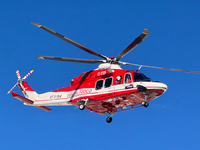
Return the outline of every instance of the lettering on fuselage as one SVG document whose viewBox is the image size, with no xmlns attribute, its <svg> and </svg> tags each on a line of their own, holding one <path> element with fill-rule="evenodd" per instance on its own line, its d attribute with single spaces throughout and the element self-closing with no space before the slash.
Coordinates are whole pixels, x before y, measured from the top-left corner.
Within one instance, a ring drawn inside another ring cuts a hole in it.
<svg viewBox="0 0 200 150">
<path fill-rule="evenodd" d="M 58 99 L 62 98 L 62 95 L 52 95 L 51 94 L 50 99 Z"/>
<path fill-rule="evenodd" d="M 102 72 L 98 72 L 97 75 L 97 76 L 101 76 L 106 74 L 106 71 L 100 71 Z"/>
<path fill-rule="evenodd" d="M 125 89 L 129 89 L 133 88 L 133 84 L 130 84 L 126 86 L 125 85 Z"/>
<path fill-rule="evenodd" d="M 92 89 L 85 89 L 81 90 L 75 91 L 72 93 L 67 94 L 67 98 L 71 98 L 73 96 L 74 97 L 83 95 L 87 94 L 91 94 L 92 93 Z M 75 92 L 75 93 L 74 94 L 74 92 Z"/>
</svg>

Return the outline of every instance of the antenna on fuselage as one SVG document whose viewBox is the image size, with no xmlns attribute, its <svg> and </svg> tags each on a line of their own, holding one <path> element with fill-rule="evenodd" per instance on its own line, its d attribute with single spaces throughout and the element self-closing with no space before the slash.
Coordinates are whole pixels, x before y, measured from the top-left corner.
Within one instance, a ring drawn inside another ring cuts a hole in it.
<svg viewBox="0 0 200 150">
<path fill-rule="evenodd" d="M 137 72 L 142 68 L 142 64 L 136 71 Z"/>
</svg>

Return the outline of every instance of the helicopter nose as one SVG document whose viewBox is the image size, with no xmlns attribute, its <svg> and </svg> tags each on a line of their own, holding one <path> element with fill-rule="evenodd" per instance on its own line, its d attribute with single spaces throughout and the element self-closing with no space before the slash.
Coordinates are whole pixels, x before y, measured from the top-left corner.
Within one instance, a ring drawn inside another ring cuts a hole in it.
<svg viewBox="0 0 200 150">
<path fill-rule="evenodd" d="M 166 92 L 167 88 L 168 88 L 166 84 L 162 83 L 159 83 L 155 86 L 159 87 L 157 88 L 164 91 L 163 92 L 162 94 Z"/>
<path fill-rule="evenodd" d="M 165 89 L 166 89 L 165 92 L 167 89 L 168 88 L 166 84 L 162 83 L 161 82 L 161 87 Z"/>
<path fill-rule="evenodd" d="M 159 82 L 155 84 L 157 85 L 155 86 L 159 87 L 159 88 L 164 90 L 165 91 L 166 91 L 168 87 L 167 86 L 166 84 Z"/>
<path fill-rule="evenodd" d="M 159 82 L 143 82 L 143 83 L 138 86 L 137 85 L 138 90 L 144 92 L 144 91 L 147 87 L 149 93 L 151 91 L 157 92 L 161 94 L 163 94 L 167 89 L 168 88 L 166 84 Z"/>
</svg>

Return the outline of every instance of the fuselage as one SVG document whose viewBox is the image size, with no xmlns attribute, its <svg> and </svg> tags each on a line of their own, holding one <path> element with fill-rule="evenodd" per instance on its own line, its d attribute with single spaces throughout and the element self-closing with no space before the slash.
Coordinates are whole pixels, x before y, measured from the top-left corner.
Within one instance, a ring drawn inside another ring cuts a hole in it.
<svg viewBox="0 0 200 150">
<path fill-rule="evenodd" d="M 147 95 L 147 101 L 150 101 L 160 96 L 167 90 L 167 86 L 165 84 L 158 82 L 154 82 L 141 73 L 136 71 L 132 71 L 124 70 L 120 68 L 112 68 L 110 72 L 108 69 L 98 69 L 90 71 L 83 73 L 79 76 L 73 79 L 70 86 L 42 94 L 39 94 L 37 99 L 35 99 L 33 105 L 38 106 L 42 105 L 48 106 L 71 105 L 79 106 L 81 102 L 87 100 L 86 108 L 90 110 L 90 111 L 94 111 L 100 114 L 104 114 L 104 112 L 112 111 L 116 112 L 121 110 L 130 106 L 132 107 L 142 103 L 141 102 L 144 100 L 145 95 Z M 138 90 L 139 85 L 147 88 L 148 94 L 143 93 Z"/>
</svg>

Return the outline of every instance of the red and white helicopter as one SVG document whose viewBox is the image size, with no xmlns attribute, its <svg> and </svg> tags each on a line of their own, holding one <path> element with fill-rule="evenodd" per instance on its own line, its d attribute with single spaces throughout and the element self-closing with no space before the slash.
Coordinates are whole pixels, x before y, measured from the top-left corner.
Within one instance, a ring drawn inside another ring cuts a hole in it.
<svg viewBox="0 0 200 150">
<path fill-rule="evenodd" d="M 146 28 L 141 35 L 140 35 L 126 48 L 116 57 L 107 57 L 96 52 L 54 31 L 40 24 L 36 23 L 31 23 L 55 36 L 87 52 L 99 57 L 103 60 L 94 60 L 82 59 L 66 58 L 58 57 L 40 56 L 37 58 L 42 59 L 47 59 L 51 60 L 72 62 L 87 63 L 100 63 L 97 69 L 83 73 L 79 76 L 71 80 L 71 85 L 66 87 L 45 93 L 41 94 L 36 93 L 24 80 L 33 72 L 33 70 L 28 73 L 25 77 L 21 78 L 18 70 L 16 73 L 18 78 L 17 82 L 14 86 L 8 93 L 9 94 L 17 84 L 24 95 L 24 97 L 12 91 L 12 96 L 17 99 L 21 101 L 26 105 L 33 106 L 46 111 L 50 111 L 53 110 L 45 106 L 50 106 L 73 105 L 79 107 L 80 110 L 87 109 L 95 112 L 102 115 L 109 114 L 111 115 L 105 120 L 109 123 L 112 121 L 112 117 L 115 113 L 140 107 L 148 107 L 150 101 L 155 99 L 162 95 L 167 89 L 167 85 L 159 82 L 155 82 L 148 78 L 143 74 L 138 72 L 142 66 L 143 67 L 167 70 L 183 72 L 196 73 L 200 74 L 200 72 L 172 69 L 150 66 L 134 64 L 120 61 L 120 59 L 132 50 L 139 44 L 148 36 L 149 32 Z M 122 69 L 119 65 L 125 65 L 140 66 L 136 71 L 131 71 Z"/>
</svg>

